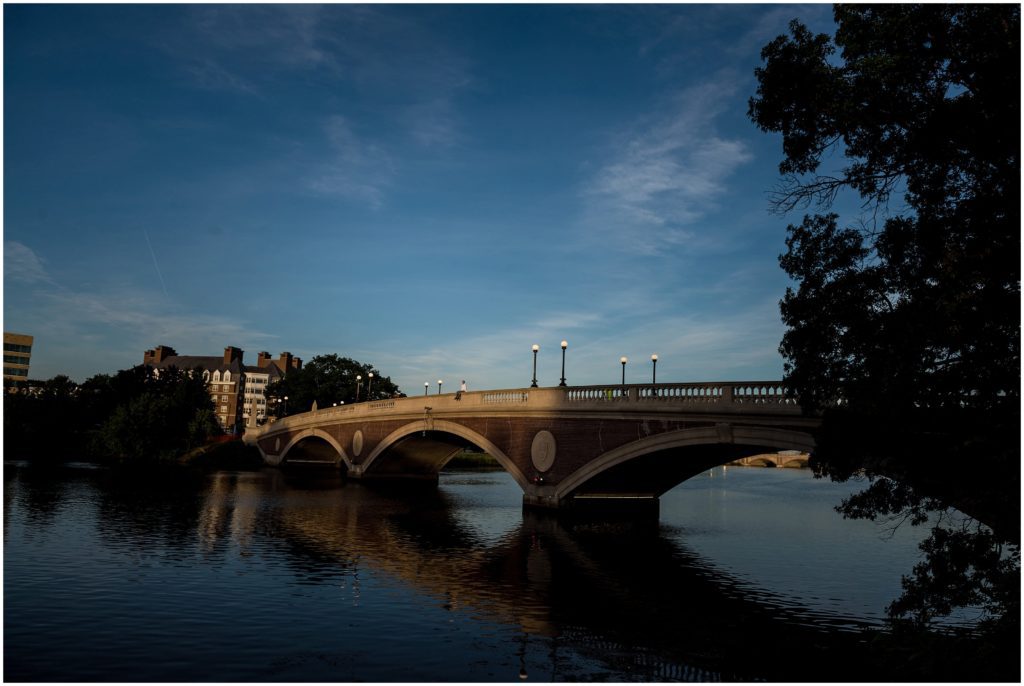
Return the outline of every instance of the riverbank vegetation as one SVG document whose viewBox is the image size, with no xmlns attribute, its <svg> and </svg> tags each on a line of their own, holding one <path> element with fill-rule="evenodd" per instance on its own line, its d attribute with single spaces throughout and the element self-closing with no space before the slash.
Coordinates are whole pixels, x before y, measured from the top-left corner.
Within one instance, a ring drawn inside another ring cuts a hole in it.
<svg viewBox="0 0 1024 686">
<path fill-rule="evenodd" d="M 922 628 L 959 607 L 982 608 L 982 626 L 999 656 L 1019 675 L 1020 588 L 1020 29 L 1018 5 L 837 5 L 835 36 L 815 35 L 798 21 L 763 49 L 756 96 L 750 99 L 749 116 L 761 130 L 780 134 L 784 154 L 774 208 L 782 212 L 813 207 L 817 212 L 788 227 L 787 249 L 779 263 L 795 283 L 780 303 L 787 330 L 779 348 L 786 361 L 786 381 L 805 409 L 823 417 L 812 464 L 819 473 L 842 481 L 859 472 L 868 475 L 871 485 L 837 507 L 845 516 L 932 524 L 931 534 L 922 545 L 923 559 L 904 579 L 904 594 L 889 607 L 892 621 Z M 860 205 L 861 213 L 842 220 L 834 208 L 852 205 Z M 941 517 L 952 507 L 971 519 Z"/>
<path fill-rule="evenodd" d="M 26 392 L 4 394 L 4 453 L 7 458 L 28 459 L 38 463 L 51 463 L 69 460 L 83 460 L 121 467 L 145 467 L 178 465 L 183 456 L 204 446 L 223 433 L 216 421 L 212 401 L 202 375 L 174 368 L 163 369 L 158 376 L 151 368 L 140 365 L 111 375 L 99 374 L 78 385 L 66 376 L 57 376 Z"/>
<path fill-rule="evenodd" d="M 487 453 L 466 449 L 456 454 L 445 466 L 446 469 L 469 469 L 490 471 L 492 470 L 496 471 L 504 469 L 497 460 Z"/>
</svg>

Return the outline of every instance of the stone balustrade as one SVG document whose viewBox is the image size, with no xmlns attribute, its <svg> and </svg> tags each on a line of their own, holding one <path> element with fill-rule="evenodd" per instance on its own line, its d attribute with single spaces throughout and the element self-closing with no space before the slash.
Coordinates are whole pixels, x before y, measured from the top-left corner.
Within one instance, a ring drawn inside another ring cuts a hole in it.
<svg viewBox="0 0 1024 686">
<path fill-rule="evenodd" d="M 482 393 L 481 402 L 485 404 L 525 403 L 529 401 L 529 392 L 525 391 L 491 391 Z M 463 394 L 466 398 L 469 394 Z"/>
<path fill-rule="evenodd" d="M 734 382 L 673 383 L 579 386 L 492 390 L 419 396 L 363 402 L 323 408 L 291 416 L 249 431 L 256 435 L 292 427 L 303 427 L 322 423 L 333 415 L 346 422 L 378 417 L 429 413 L 434 415 L 467 413 L 551 411 L 562 412 L 606 411 L 655 414 L 676 411 L 738 414 L 753 410 L 795 415 L 800 414 L 798 400 L 789 394 L 781 381 L 743 381 Z"/>
</svg>

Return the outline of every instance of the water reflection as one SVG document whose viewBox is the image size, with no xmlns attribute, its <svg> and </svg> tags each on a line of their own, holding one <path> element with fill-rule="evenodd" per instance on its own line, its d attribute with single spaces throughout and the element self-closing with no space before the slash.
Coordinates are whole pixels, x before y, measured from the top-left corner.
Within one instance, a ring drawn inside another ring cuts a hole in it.
<svg viewBox="0 0 1024 686">
<path fill-rule="evenodd" d="M 620 522 L 571 523 L 520 510 L 518 488 L 504 473 L 444 476 L 441 488 L 376 488 L 344 482 L 332 473 L 222 472 L 200 480 L 126 481 L 79 470 L 56 480 L 10 467 L 5 470 L 5 598 L 6 678 L 17 680 L 113 679 L 128 675 L 141 680 L 509 681 L 514 680 L 677 680 L 822 678 L 822 671 L 853 680 L 865 669 L 857 636 L 837 634 L 827 620 L 764 594 L 749 594 L 661 528 Z M 46 622 L 61 630 L 36 631 L 47 591 L 63 598 Z M 47 558 L 30 563 L 30 539 L 46 547 Z M 98 647 L 86 626 L 108 632 Z M 72 549 L 77 568 L 70 577 L 65 566 Z M 41 527 L 50 527 L 50 538 L 40 543 Z M 30 600 L 16 595 L 21 589 L 36 595 Z"/>
<path fill-rule="evenodd" d="M 777 605 L 749 601 L 736 593 L 728 578 L 711 578 L 704 564 L 646 522 L 638 525 L 624 522 L 569 523 L 527 510 L 520 518 L 504 517 L 508 530 L 493 541 L 465 523 L 466 513 L 448 492 L 434 488 L 373 489 L 316 475 L 302 476 L 273 473 L 259 481 L 226 474 L 216 477 L 203 509 L 235 522 L 244 518 L 246 525 L 229 530 L 241 550 L 255 528 L 256 506 L 268 487 L 282 499 L 263 513 L 259 531 L 283 545 L 297 584 L 324 584 L 348 576 L 353 599 L 359 598 L 359 567 L 395 577 L 446 611 L 465 610 L 520 629 L 525 637 L 565 638 L 588 658 L 612 661 L 615 669 L 641 673 L 646 677 L 708 678 L 724 665 L 768 662 L 759 645 L 774 653 L 780 634 L 794 641 L 805 638 L 798 625 L 807 624 L 806 615 Z M 459 485 L 488 483 L 488 479 L 462 478 Z M 557 652 L 553 647 L 551 671 L 557 675 Z M 664 655 L 687 661 L 680 665 Z"/>
</svg>

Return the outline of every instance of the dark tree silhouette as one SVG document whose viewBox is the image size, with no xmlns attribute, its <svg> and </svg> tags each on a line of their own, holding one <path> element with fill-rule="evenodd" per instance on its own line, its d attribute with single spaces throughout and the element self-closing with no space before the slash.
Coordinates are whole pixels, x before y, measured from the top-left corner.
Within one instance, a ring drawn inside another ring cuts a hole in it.
<svg viewBox="0 0 1024 686">
<path fill-rule="evenodd" d="M 904 517 L 915 523 L 935 522 L 935 514 L 951 505 L 975 519 L 954 525 L 938 523 L 922 547 L 926 558 L 904 582 L 904 595 L 890 607 L 890 615 L 925 623 L 962 605 L 981 605 L 1009 636 L 1019 629 L 1020 454 L 1020 8 L 1016 5 L 836 5 L 836 36 L 814 35 L 798 21 L 763 49 L 756 96 L 750 99 L 749 116 L 763 131 L 781 133 L 784 156 L 773 207 L 780 212 L 815 206 L 820 212 L 791 227 L 781 265 L 795 281 L 780 304 L 787 330 L 781 344 L 787 380 L 809 411 L 821 411 L 823 422 L 813 463 L 820 472 L 842 480 L 862 470 L 872 479 L 869 488 L 845 501 L 838 509 L 850 517 Z M 834 200 L 859 195 L 863 212 L 842 228 Z"/>
<path fill-rule="evenodd" d="M 111 375 L 99 374 L 78 385 L 65 376 L 58 376 L 42 383 L 29 392 L 7 393 L 4 398 L 4 450 L 11 457 L 27 457 L 36 462 L 58 462 L 81 459 L 141 466 L 174 462 L 189 450 L 203 444 L 210 436 L 219 433 L 207 385 L 198 370 L 187 371 L 170 368 L 155 374 L 151 368 L 140 365 Z"/>
<path fill-rule="evenodd" d="M 314 357 L 300 369 L 289 371 L 285 378 L 270 385 L 266 392 L 269 399 L 277 401 L 287 396 L 287 415 L 310 411 L 314 400 L 319 408 L 330 407 L 339 402 L 350 403 L 356 402 L 358 386 L 358 401 L 390 398 L 400 393 L 399 389 L 388 377 L 382 376 L 374 366 L 334 354 L 327 354 Z M 372 372 L 374 376 L 371 384 L 369 376 Z"/>
</svg>

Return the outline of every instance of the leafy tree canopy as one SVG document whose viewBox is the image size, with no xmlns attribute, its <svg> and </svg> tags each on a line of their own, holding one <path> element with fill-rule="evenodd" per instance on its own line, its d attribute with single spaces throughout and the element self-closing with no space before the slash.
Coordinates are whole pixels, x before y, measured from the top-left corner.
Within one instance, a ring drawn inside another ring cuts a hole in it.
<svg viewBox="0 0 1024 686">
<path fill-rule="evenodd" d="M 289 371 L 283 380 L 270 384 L 267 390 L 267 398 L 282 399 L 287 396 L 287 414 L 294 414 L 309 411 L 315 400 L 319 408 L 329 407 L 342 402 L 349 404 L 357 401 L 357 388 L 359 401 L 389 398 L 400 395 L 398 387 L 371 365 L 333 354 L 314 356 L 302 369 Z M 372 372 L 372 382 L 369 376 Z"/>
<path fill-rule="evenodd" d="M 756 96 L 750 99 L 749 116 L 763 131 L 781 134 L 784 154 L 774 206 L 781 212 L 813 206 L 820 211 L 791 226 L 781 265 L 795 282 L 780 304 L 787 330 L 779 348 L 786 361 L 786 378 L 806 409 L 823 412 L 815 459 L 818 470 L 843 480 L 863 468 L 873 479 L 870 488 L 845 502 L 841 510 L 851 517 L 906 516 L 919 523 L 949 503 L 989 525 L 960 537 L 938 527 L 924 547 L 928 556 L 891 612 L 925 619 L 976 598 L 963 588 L 988 588 L 1004 610 L 1020 600 L 1006 600 L 1006 544 L 1019 578 L 1020 406 L 1020 8 L 1016 5 L 895 5 L 836 5 L 836 36 L 814 34 L 798 21 L 763 49 Z M 831 209 L 840 193 L 860 196 L 863 212 L 846 227 Z M 838 158 L 841 169 L 824 169 Z M 953 576 L 965 583 L 954 592 Z"/>
<path fill-rule="evenodd" d="M 32 393 L 11 393 L 4 396 L 4 449 L 10 455 L 54 461 L 85 458 L 133 464 L 150 464 L 173 461 L 219 432 L 207 386 L 200 373 L 172 368 L 161 370 L 159 377 L 149 368 L 141 365 L 109 375 L 97 375 L 78 385 L 63 375 L 45 382 Z"/>
<path fill-rule="evenodd" d="M 122 384 L 134 388 L 135 392 L 121 397 L 122 401 L 99 427 L 95 444 L 98 450 L 109 458 L 126 463 L 140 463 L 145 462 L 172 463 L 193 448 L 198 447 L 219 430 L 207 384 L 198 370 L 180 370 L 174 367 L 165 368 L 157 375 L 148 367 L 138 367 L 116 375 L 110 385 L 115 388 Z"/>
</svg>

